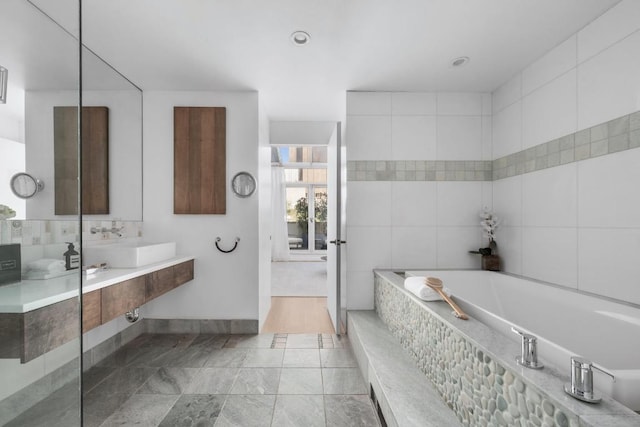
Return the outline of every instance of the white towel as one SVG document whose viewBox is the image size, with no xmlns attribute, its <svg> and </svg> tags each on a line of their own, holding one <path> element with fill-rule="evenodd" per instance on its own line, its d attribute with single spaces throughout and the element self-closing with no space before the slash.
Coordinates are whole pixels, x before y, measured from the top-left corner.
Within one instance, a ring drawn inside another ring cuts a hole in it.
<svg viewBox="0 0 640 427">
<path fill-rule="evenodd" d="M 425 301 L 437 301 L 442 299 L 440 295 L 434 290 L 426 285 L 425 286 L 425 281 L 426 277 L 422 276 L 415 276 L 413 277 L 407 277 L 404 282 L 404 287 L 408 290 L 414 294 L 419 298 Z M 451 294 L 450 290 L 445 287 L 444 286 L 443 290 L 446 295 L 450 296 Z"/>
<path fill-rule="evenodd" d="M 40 259 L 32 262 L 27 265 L 27 269 L 31 271 L 48 272 L 59 272 L 66 271 L 65 262 L 61 260 L 53 259 Z"/>
</svg>

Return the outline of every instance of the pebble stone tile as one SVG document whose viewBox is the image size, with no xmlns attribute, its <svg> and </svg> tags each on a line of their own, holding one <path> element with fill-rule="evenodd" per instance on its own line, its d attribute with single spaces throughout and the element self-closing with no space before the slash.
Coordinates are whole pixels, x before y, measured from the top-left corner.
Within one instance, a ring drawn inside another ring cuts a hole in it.
<svg viewBox="0 0 640 427">
<path fill-rule="evenodd" d="M 419 368 L 433 384 L 448 406 L 453 410 L 464 425 L 485 426 L 546 426 L 576 427 L 584 425 L 578 419 L 577 415 L 559 407 L 544 394 L 521 380 L 516 374 L 493 359 L 407 296 L 404 292 L 381 276 L 376 275 L 374 286 L 375 311 L 412 357 Z"/>
<path fill-rule="evenodd" d="M 302 426 L 306 427 L 363 426 L 380 426 L 375 410 L 367 394 L 367 388 L 357 368 L 347 340 L 330 334 L 282 334 L 242 335 L 142 334 L 84 373 L 83 407 L 82 422 L 85 427 L 105 427 L 127 425 L 156 427 L 181 426 L 219 427 L 230 426 Z M 77 387 L 77 382 L 60 390 L 5 425 L 23 427 L 50 426 L 71 427 L 80 426 L 79 397 L 68 391 Z"/>
<path fill-rule="evenodd" d="M 439 393 L 456 414 L 462 423 L 474 425 L 513 425 L 523 419 L 537 426 L 578 426 L 577 418 L 561 411 L 531 388 L 527 387 L 510 372 L 465 340 L 452 329 L 420 307 L 400 291 L 380 277 L 376 276 L 374 293 L 376 312 L 414 357 L 420 370 L 432 381 Z M 403 323 L 412 327 L 402 327 Z"/>
</svg>

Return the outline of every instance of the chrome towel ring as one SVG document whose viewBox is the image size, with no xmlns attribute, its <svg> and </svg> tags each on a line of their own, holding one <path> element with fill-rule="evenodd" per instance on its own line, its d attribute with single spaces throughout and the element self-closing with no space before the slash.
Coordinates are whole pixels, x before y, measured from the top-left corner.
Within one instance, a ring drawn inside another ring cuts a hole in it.
<svg viewBox="0 0 640 427">
<path fill-rule="evenodd" d="M 220 252 L 225 253 L 230 253 L 234 251 L 237 247 L 240 240 L 240 238 L 238 237 L 236 237 L 234 245 L 231 249 L 227 250 L 221 248 L 219 244 L 219 241 L 220 243 L 222 239 L 220 237 L 216 237 L 215 244 L 216 247 Z"/>
</svg>

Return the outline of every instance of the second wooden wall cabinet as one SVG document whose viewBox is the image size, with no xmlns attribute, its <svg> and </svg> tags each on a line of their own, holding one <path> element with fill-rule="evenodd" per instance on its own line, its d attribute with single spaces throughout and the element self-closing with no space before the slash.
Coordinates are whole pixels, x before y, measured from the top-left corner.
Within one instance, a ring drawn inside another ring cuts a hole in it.
<svg viewBox="0 0 640 427">
<path fill-rule="evenodd" d="M 226 214 L 226 107 L 174 107 L 174 214 Z"/>
</svg>

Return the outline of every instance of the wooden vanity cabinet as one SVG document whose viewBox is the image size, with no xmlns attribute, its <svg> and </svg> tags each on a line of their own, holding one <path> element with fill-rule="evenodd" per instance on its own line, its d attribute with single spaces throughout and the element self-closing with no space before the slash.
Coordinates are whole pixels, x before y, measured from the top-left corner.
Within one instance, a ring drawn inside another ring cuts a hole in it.
<svg viewBox="0 0 640 427">
<path fill-rule="evenodd" d="M 62 345 L 78 336 L 79 310 L 79 299 L 78 296 L 24 313 L 0 313 L 0 342 L 2 342 L 0 353 L 0 358 L 19 358 L 22 363 L 26 363 Z"/>
<path fill-rule="evenodd" d="M 79 296 L 65 300 L 23 313 L 0 313 L 0 359 L 20 358 L 21 363 L 26 363 L 78 337 L 79 311 Z M 82 333 L 104 324 L 189 281 L 194 278 L 194 261 L 190 260 L 185 262 L 83 294 L 82 299 Z"/>
<path fill-rule="evenodd" d="M 82 299 L 82 333 L 86 332 L 89 330 L 101 325 L 102 319 L 101 290 L 94 291 L 83 294 Z"/>
<path fill-rule="evenodd" d="M 175 285 L 176 287 L 194 279 L 194 260 L 190 260 L 176 265 L 174 266 L 175 272 Z"/>
<path fill-rule="evenodd" d="M 193 279 L 194 261 L 190 260 L 146 275 L 146 302 L 161 295 Z"/>
<path fill-rule="evenodd" d="M 145 303 L 145 294 L 146 280 L 145 276 L 141 276 L 100 289 L 102 292 L 102 299 L 101 303 L 102 311 L 101 317 L 102 323 L 106 323 L 111 320 Z"/>
<path fill-rule="evenodd" d="M 170 267 L 159 270 L 146 275 L 146 302 L 161 295 L 175 288 L 175 266 Z"/>
</svg>

